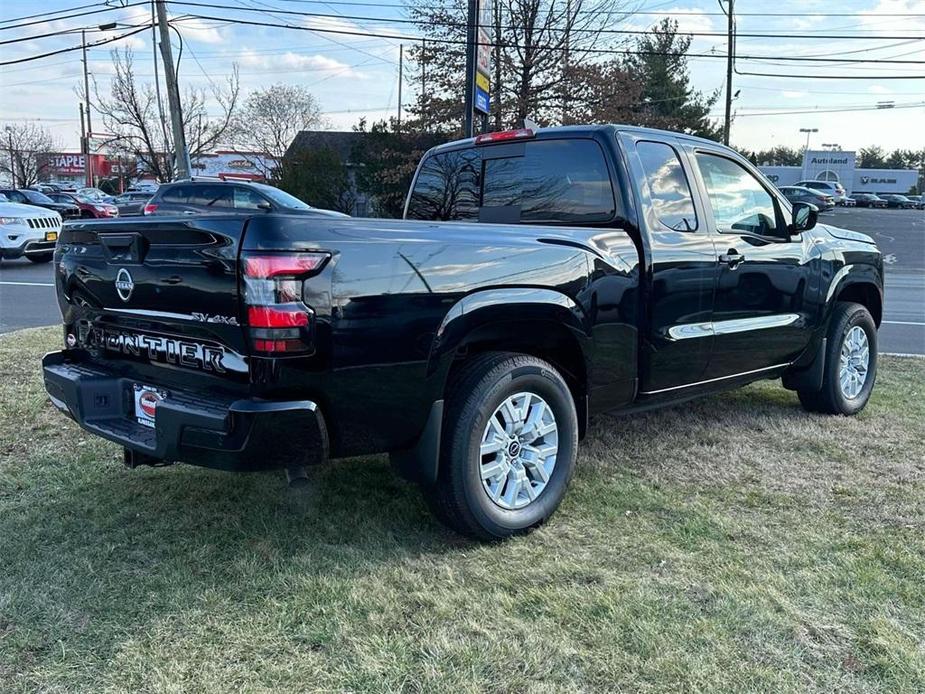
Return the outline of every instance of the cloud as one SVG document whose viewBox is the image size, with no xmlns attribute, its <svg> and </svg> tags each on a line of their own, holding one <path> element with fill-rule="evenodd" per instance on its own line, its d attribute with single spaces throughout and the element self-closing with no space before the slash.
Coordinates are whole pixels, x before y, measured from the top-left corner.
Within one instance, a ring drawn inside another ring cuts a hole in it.
<svg viewBox="0 0 925 694">
<path fill-rule="evenodd" d="M 226 42 L 226 38 L 220 29 L 207 23 L 206 21 L 195 18 L 185 18 L 175 24 L 182 34 L 185 40 L 191 40 L 208 44 L 220 44 Z"/>
<path fill-rule="evenodd" d="M 242 75 L 279 72 L 321 73 L 324 77 L 333 76 L 356 79 L 369 79 L 368 74 L 358 71 L 348 64 L 320 54 L 307 55 L 290 51 L 282 54 L 272 55 L 261 54 L 254 50 L 248 48 L 233 56 L 229 54 L 229 60 L 234 59 L 242 68 Z"/>
</svg>

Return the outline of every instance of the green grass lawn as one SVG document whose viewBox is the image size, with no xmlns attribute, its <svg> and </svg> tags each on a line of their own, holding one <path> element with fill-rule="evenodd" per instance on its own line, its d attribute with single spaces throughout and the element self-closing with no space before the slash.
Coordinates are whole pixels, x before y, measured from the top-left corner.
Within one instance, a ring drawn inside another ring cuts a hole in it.
<svg viewBox="0 0 925 694">
<path fill-rule="evenodd" d="M 0 691 L 20 691 L 480 691 L 845 691 L 922 692 L 925 679 L 925 360 L 883 358 L 875 396 L 862 416 L 841 418 L 804 414 L 793 395 L 772 381 L 682 407 L 634 417 L 597 417 L 581 449 L 576 477 L 561 509 L 543 530 L 503 544 L 482 546 L 460 539 L 431 520 L 416 487 L 393 477 L 385 457 L 348 460 L 312 470 L 308 492 L 289 492 L 282 474 L 233 475 L 185 466 L 130 471 L 122 467 L 120 449 L 84 433 L 50 406 L 41 387 L 39 356 L 61 340 L 57 328 L 0 337 Z"/>
</svg>

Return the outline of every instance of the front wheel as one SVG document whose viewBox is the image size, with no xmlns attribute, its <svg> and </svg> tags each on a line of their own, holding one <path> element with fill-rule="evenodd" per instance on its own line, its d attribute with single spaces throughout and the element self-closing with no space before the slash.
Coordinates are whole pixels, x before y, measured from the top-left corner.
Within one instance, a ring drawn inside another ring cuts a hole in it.
<svg viewBox="0 0 925 694">
<path fill-rule="evenodd" d="M 863 305 L 850 302 L 838 302 L 831 317 L 828 331 L 822 389 L 818 391 L 798 391 L 798 396 L 803 407 L 810 411 L 834 414 L 852 415 L 862 410 L 867 404 L 875 384 L 877 365 L 877 329 L 871 314 Z"/>
<path fill-rule="evenodd" d="M 481 540 L 495 540 L 526 532 L 546 521 L 561 502 L 573 472 L 577 455 L 578 428 L 575 404 L 567 383 L 551 364 L 531 356 L 507 353 L 487 353 L 476 356 L 454 376 L 448 393 L 439 474 L 436 482 L 424 491 L 437 517 L 459 533 Z"/>
</svg>

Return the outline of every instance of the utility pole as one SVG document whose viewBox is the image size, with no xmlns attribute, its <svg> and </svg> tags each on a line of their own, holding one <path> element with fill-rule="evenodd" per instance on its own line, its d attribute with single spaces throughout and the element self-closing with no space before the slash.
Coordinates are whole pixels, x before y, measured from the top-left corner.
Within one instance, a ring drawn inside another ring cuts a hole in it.
<svg viewBox="0 0 925 694">
<path fill-rule="evenodd" d="M 90 109 L 89 84 L 88 72 L 87 53 L 85 30 L 81 30 L 83 71 L 85 94 L 86 129 L 85 144 L 85 167 L 86 185 L 90 187 L 94 186 L 92 165 L 90 151 L 90 136 L 92 132 L 92 125 Z"/>
<path fill-rule="evenodd" d="M 172 55 L 166 9 L 164 0 L 155 0 L 158 27 L 160 35 L 160 47 L 163 61 L 174 144 L 177 177 L 181 179 L 190 178 L 191 170 L 182 119 L 180 97 Z"/>
<path fill-rule="evenodd" d="M 402 93 L 403 71 L 403 44 L 400 44 L 399 76 L 398 83 L 398 104 L 397 125 L 397 129 L 400 134 L 401 131 L 402 109 Z"/>
<path fill-rule="evenodd" d="M 85 109 L 83 103 L 79 103 L 81 134 L 81 152 L 85 158 L 85 179 L 86 181 L 87 163 L 89 157 L 87 132 L 85 125 Z"/>
<path fill-rule="evenodd" d="M 731 115 L 732 93 L 732 79 L 735 50 L 734 4 L 734 0 L 727 0 L 728 6 L 726 11 L 727 17 L 727 55 L 726 88 L 725 113 L 723 139 L 724 144 L 728 146 L 730 141 Z"/>
<path fill-rule="evenodd" d="M 10 161 L 10 173 L 11 179 L 10 184 L 12 188 L 16 188 L 15 168 L 15 164 L 13 148 L 12 128 L 8 125 L 4 127 L 8 136 L 8 141 Z"/>
<path fill-rule="evenodd" d="M 562 125 L 568 125 L 570 93 L 569 89 L 570 57 L 570 34 L 572 21 L 571 0 L 568 0 L 566 8 L 566 22 L 564 42 L 563 69 L 563 90 L 562 113 Z"/>
<path fill-rule="evenodd" d="M 151 32 L 154 73 L 154 82 L 158 112 L 164 146 L 166 150 L 168 140 L 166 125 L 166 121 L 161 94 L 157 50 L 157 26 L 155 4 L 154 0 L 151 0 Z"/>
<path fill-rule="evenodd" d="M 421 116 L 423 129 L 426 133 L 429 125 L 427 94 L 426 77 L 426 39 L 422 38 L 421 55 Z"/>
</svg>

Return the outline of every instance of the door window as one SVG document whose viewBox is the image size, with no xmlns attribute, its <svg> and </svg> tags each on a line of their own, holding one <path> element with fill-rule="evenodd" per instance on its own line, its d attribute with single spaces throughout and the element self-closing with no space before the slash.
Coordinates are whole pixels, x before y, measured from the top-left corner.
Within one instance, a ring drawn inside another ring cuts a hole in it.
<svg viewBox="0 0 925 694">
<path fill-rule="evenodd" d="M 211 208 L 230 208 L 234 206 L 231 187 L 226 185 L 203 185 L 194 187 L 194 193 L 188 204 Z"/>
<path fill-rule="evenodd" d="M 699 152 L 696 157 L 699 169 L 712 207 L 717 228 L 721 232 L 742 232 L 768 236 L 778 236 L 776 207 L 773 198 L 756 178 L 741 165 L 724 157 Z"/>
<path fill-rule="evenodd" d="M 673 148 L 665 143 L 651 142 L 638 142 L 636 147 L 646 178 L 646 183 L 654 214 L 660 223 L 675 231 L 695 231 L 698 226 L 691 190 L 677 154 Z"/>
<path fill-rule="evenodd" d="M 234 187 L 233 191 L 234 201 L 234 207 L 237 209 L 260 209 L 260 204 L 268 202 L 263 197 L 254 191 L 244 188 L 238 187 Z"/>
<path fill-rule="evenodd" d="M 602 148 L 592 140 L 570 139 L 526 142 L 524 157 L 486 158 L 484 166 L 483 210 L 499 210 L 503 208 L 511 211 L 510 218 L 514 221 L 541 223 L 585 223 L 606 221 L 612 218 L 616 210 L 611 182 Z"/>
</svg>

